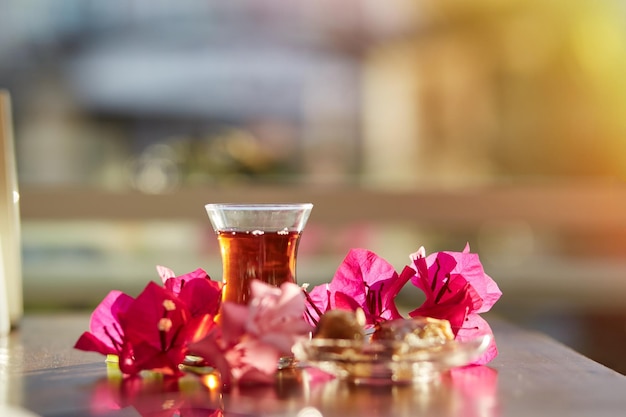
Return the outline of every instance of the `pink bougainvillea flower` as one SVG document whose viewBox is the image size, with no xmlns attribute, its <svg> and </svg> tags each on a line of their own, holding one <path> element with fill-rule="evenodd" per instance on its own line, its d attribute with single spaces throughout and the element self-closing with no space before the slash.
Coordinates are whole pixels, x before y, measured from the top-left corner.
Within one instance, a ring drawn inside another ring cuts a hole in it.
<svg viewBox="0 0 626 417">
<path fill-rule="evenodd" d="M 300 287 L 292 283 L 284 283 L 278 288 L 264 283 L 255 279 L 250 285 L 251 293 L 251 300 L 247 306 L 231 303 L 223 309 L 223 325 L 226 339 L 237 339 L 245 333 L 253 336 L 260 341 L 274 347 L 284 354 L 290 353 L 293 345 L 297 339 L 310 333 L 313 329 L 303 318 L 305 306 L 305 297 Z"/>
<path fill-rule="evenodd" d="M 470 339 L 482 334 L 493 334 L 488 324 L 478 313 L 487 312 L 502 294 L 496 284 L 485 272 L 476 254 L 471 254 L 468 244 L 463 252 L 437 252 L 426 257 L 423 248 L 411 256 L 415 267 L 415 274 L 410 281 L 425 293 L 426 299 L 422 305 L 409 313 L 410 317 L 425 316 L 449 320 L 456 339 L 461 341 Z M 485 364 L 497 355 L 497 348 L 494 339 L 484 354 L 473 363 L 477 364 Z"/>
<path fill-rule="evenodd" d="M 448 320 L 455 336 L 463 325 L 469 311 L 473 309 L 474 303 L 473 299 L 479 297 L 464 277 L 457 275 L 452 276 L 451 272 L 456 266 L 456 262 L 453 256 L 442 252 L 435 253 L 427 258 L 423 255 L 423 250 L 422 249 L 412 256 L 417 273 L 411 279 L 412 283 L 423 291 L 425 295 L 425 300 L 423 304 L 408 314 L 412 317 L 422 316 Z"/>
<path fill-rule="evenodd" d="M 157 270 L 163 282 L 165 288 L 171 291 L 180 299 L 186 303 L 193 317 L 200 316 L 206 314 L 216 315 L 219 311 L 221 303 L 222 283 L 211 280 L 208 274 L 201 268 L 180 276 L 176 276 L 172 270 L 163 266 L 157 266 Z"/>
<path fill-rule="evenodd" d="M 308 305 L 306 312 L 306 318 L 312 325 L 316 325 L 321 314 L 332 309 L 356 310 L 360 308 L 364 311 L 366 319 L 366 325 L 372 326 L 379 322 L 402 318 L 395 304 L 395 298 L 412 274 L 403 274 L 399 276 L 391 264 L 373 252 L 363 249 L 352 249 L 339 267 L 330 283 L 315 287 L 307 296 Z"/>
<path fill-rule="evenodd" d="M 225 386 L 234 383 L 254 384 L 259 383 L 264 384 L 273 382 L 281 352 L 276 346 L 260 341 L 257 334 L 246 334 L 246 322 L 250 319 L 250 315 L 248 306 L 227 302 L 222 307 L 221 325 L 221 339 L 215 339 L 215 334 L 205 340 L 193 345 L 194 352 L 205 358 L 208 363 L 217 368 L 222 376 L 222 381 Z"/>
<path fill-rule="evenodd" d="M 186 304 L 180 300 L 170 291 L 151 281 L 136 299 L 116 291 L 111 292 L 98 306 L 91 318 L 90 331 L 83 334 L 75 344 L 74 348 L 119 356 L 119 368 L 125 374 L 134 375 L 143 370 L 153 370 L 172 375 L 180 374 L 178 366 L 186 356 L 188 343 L 198 340 L 206 334 L 214 324 L 212 316 L 208 314 L 192 317 Z"/>
<path fill-rule="evenodd" d="M 277 365 L 281 355 L 290 353 L 291 348 L 298 338 L 305 337 L 311 332 L 312 328 L 304 319 L 304 295 L 299 287 L 292 283 L 284 283 L 278 288 L 256 280 L 251 282 L 251 299 L 248 305 L 243 305 L 227 302 L 223 304 L 221 314 L 221 336 L 214 333 L 192 346 L 194 353 L 204 357 L 207 362 L 220 370 L 223 383 L 226 385 L 232 382 L 243 383 L 273 383 Z"/>
<path fill-rule="evenodd" d="M 124 331 L 126 342 L 119 361 L 120 369 L 123 373 L 133 374 L 141 370 L 149 369 L 175 375 L 180 373 L 179 367 L 188 351 L 188 344 L 198 340 L 206 335 L 213 323 L 213 316 L 207 314 L 200 316 L 192 317 L 187 305 L 167 289 L 150 282 L 142 292 L 131 304 L 120 320 Z"/>
</svg>

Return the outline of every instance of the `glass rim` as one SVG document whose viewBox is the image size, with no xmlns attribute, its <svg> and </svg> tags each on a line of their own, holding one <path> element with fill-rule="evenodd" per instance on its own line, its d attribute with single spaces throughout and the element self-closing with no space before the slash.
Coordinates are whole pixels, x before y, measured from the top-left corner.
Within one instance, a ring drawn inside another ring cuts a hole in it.
<svg viewBox="0 0 626 417">
<path fill-rule="evenodd" d="M 286 209 L 301 210 L 313 209 L 313 203 L 210 203 L 205 205 L 206 210 L 249 210 L 249 211 Z"/>
</svg>

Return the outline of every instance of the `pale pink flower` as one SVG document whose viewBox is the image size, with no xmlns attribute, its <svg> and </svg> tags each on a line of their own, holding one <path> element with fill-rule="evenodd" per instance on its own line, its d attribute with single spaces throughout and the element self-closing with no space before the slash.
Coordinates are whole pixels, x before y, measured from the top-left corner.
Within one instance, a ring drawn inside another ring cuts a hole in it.
<svg viewBox="0 0 626 417">
<path fill-rule="evenodd" d="M 224 383 L 273 383 L 275 374 L 280 356 L 291 353 L 291 348 L 298 338 L 306 337 L 312 330 L 311 326 L 304 321 L 304 294 L 296 284 L 286 283 L 277 288 L 257 280 L 251 282 L 251 299 L 248 305 L 243 305 L 227 302 L 222 305 L 221 316 L 221 334 L 213 333 L 203 340 L 193 345 L 193 351 L 202 356 L 207 362 L 220 370 Z"/>
</svg>

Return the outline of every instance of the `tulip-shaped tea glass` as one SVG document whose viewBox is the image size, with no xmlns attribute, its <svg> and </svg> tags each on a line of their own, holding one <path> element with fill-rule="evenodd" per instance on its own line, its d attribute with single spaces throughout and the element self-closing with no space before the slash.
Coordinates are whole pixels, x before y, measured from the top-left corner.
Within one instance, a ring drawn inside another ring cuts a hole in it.
<svg viewBox="0 0 626 417">
<path fill-rule="evenodd" d="M 217 237 L 221 253 L 223 268 L 223 293 L 222 300 L 244 304 L 248 303 L 250 295 L 250 281 L 257 279 L 271 285 L 278 286 L 286 282 L 296 283 L 296 257 L 301 234 L 305 226 L 313 206 L 310 202 L 299 204 L 207 204 L 205 208 Z"/>
</svg>

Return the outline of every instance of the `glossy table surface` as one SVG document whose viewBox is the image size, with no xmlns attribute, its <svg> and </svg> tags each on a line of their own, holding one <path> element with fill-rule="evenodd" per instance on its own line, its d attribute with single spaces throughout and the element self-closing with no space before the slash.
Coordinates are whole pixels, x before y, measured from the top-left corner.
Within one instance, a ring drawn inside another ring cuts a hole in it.
<svg viewBox="0 0 626 417">
<path fill-rule="evenodd" d="M 172 383 L 153 376 L 138 380 L 124 380 L 115 372 L 108 370 L 102 356 L 72 349 L 73 344 L 80 334 L 88 328 L 88 314 L 57 314 L 53 315 L 27 315 L 11 335 L 0 338 L 0 416 L 39 415 L 44 416 L 276 416 L 318 417 L 323 416 L 482 416 L 626 416 L 626 377 L 584 357 L 544 335 L 524 330 L 499 319 L 489 317 L 500 351 L 500 355 L 487 366 L 457 369 L 434 381 L 422 384 L 390 386 L 357 386 L 336 380 L 315 381 L 303 377 L 299 372 L 289 371 L 279 376 L 275 386 L 236 388 L 226 392 L 208 388 L 194 375 Z"/>
</svg>

